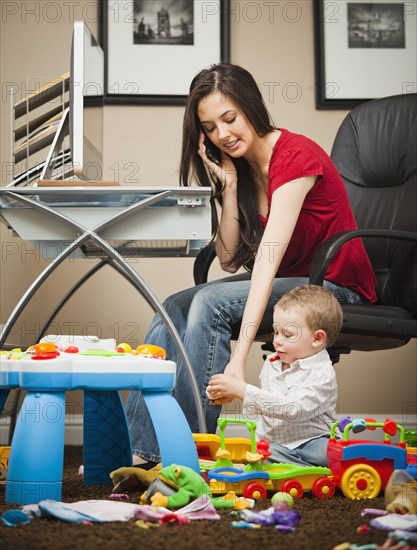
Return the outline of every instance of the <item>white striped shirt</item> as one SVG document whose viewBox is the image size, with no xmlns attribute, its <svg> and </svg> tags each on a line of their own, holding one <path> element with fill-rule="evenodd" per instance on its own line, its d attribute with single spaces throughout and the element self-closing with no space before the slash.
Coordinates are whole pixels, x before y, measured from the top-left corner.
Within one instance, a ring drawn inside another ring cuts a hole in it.
<svg viewBox="0 0 417 550">
<path fill-rule="evenodd" d="M 329 434 L 331 425 L 336 418 L 337 384 L 335 373 L 327 350 L 323 350 L 313 356 L 293 362 L 288 370 L 282 371 L 281 360 L 270 361 L 276 357 L 274 353 L 267 357 L 263 366 L 259 377 L 261 388 L 248 384 L 244 396 L 242 412 L 245 420 L 253 420 L 257 422 L 256 435 L 257 439 L 264 439 L 271 443 L 278 443 L 293 449 L 314 438 Z"/>
</svg>

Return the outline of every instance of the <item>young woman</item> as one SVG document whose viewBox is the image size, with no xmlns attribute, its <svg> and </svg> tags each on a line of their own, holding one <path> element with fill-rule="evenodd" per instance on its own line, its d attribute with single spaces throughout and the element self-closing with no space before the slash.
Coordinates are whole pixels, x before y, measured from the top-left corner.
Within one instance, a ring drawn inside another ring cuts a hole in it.
<svg viewBox="0 0 417 550">
<path fill-rule="evenodd" d="M 224 271 L 234 273 L 243 266 L 246 272 L 181 291 L 168 298 L 164 304 L 183 341 L 200 388 L 209 432 L 215 432 L 217 419 L 224 400 L 218 399 L 215 406 L 209 406 L 206 388 L 212 375 L 223 372 L 242 380 L 249 351 L 258 330 L 269 330 L 272 324 L 273 307 L 277 300 L 291 288 L 308 283 L 309 272 L 316 249 L 325 239 L 341 231 L 356 228 L 343 182 L 329 156 L 312 140 L 273 125 L 255 80 L 248 71 L 234 64 L 218 64 L 200 72 L 192 81 L 184 116 L 182 153 L 180 175 L 182 185 L 212 185 L 215 206 L 214 234 L 217 256 Z M 375 277 L 361 240 L 355 239 L 346 244 L 332 262 L 326 276 L 325 286 L 333 292 L 341 303 L 375 302 Z M 188 379 L 175 346 L 162 320 L 156 314 L 145 341 L 165 348 L 170 359 L 177 361 L 177 376 L 175 396 L 183 409 L 193 431 L 198 431 L 198 422 Z M 140 393 L 130 392 L 126 406 L 134 453 L 143 461 L 159 461 L 159 451 L 150 419 Z M 232 356 L 230 342 L 232 325 L 241 321 L 241 332 Z"/>
</svg>

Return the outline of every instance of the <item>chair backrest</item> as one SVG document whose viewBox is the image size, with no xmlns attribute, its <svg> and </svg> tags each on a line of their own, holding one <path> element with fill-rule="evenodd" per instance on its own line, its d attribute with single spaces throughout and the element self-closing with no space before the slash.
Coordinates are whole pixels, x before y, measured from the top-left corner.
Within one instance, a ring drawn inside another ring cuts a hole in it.
<svg viewBox="0 0 417 550">
<path fill-rule="evenodd" d="M 399 230 L 417 232 L 417 94 L 406 94 L 374 100 L 361 105 L 348 114 L 340 126 L 333 145 L 331 156 L 344 180 L 358 228 Z M 377 294 L 379 304 L 402 307 L 417 318 L 417 258 L 415 245 L 397 240 L 364 238 L 363 241 L 378 280 Z"/>
</svg>

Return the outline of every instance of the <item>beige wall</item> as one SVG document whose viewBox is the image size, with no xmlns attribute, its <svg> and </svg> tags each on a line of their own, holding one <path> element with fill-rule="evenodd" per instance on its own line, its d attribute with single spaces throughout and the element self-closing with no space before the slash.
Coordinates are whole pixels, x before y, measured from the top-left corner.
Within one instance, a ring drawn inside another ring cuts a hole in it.
<svg viewBox="0 0 417 550">
<path fill-rule="evenodd" d="M 262 1 L 257 3 L 262 7 L 259 20 L 250 9 L 254 2 L 232 2 L 231 27 L 231 60 L 244 66 L 252 72 L 264 93 L 266 102 L 277 125 L 307 134 L 329 151 L 336 131 L 347 111 L 316 111 L 314 103 L 314 74 L 312 1 L 278 2 L 273 17 Z M 85 18 L 94 32 L 98 27 L 94 3 L 87 0 L 62 3 L 62 14 L 56 11 L 57 2 L 39 1 L 4 1 L 1 6 L 1 151 L 2 183 L 6 183 L 5 175 L 10 152 L 9 137 L 10 118 L 6 90 L 9 82 L 16 82 L 21 89 L 28 77 L 52 78 L 69 70 L 69 54 L 73 20 Z M 138 184 L 152 186 L 176 185 L 183 109 L 177 106 L 133 106 L 108 106 L 105 110 L 105 177 L 111 178 L 117 162 L 121 183 L 127 176 L 130 162 L 138 165 Z M 408 414 L 416 411 L 416 367 L 417 351 L 415 342 L 399 350 L 375 353 L 352 353 L 335 366 L 339 383 L 339 413 L 386 414 Z M 56 322 L 64 334 L 71 323 L 81 333 L 91 333 L 137 344 L 143 341 L 152 313 L 142 298 L 135 294 L 128 283 L 109 270 L 105 270 L 84 286 L 59 315 Z M 20 296 L 46 264 L 1 224 L 1 322 L 5 322 Z M 86 261 L 79 260 L 60 268 L 52 277 L 49 285 L 38 294 L 16 325 L 12 339 L 28 344 L 33 343 L 34 333 L 60 295 L 92 265 Z M 167 295 L 192 284 L 192 259 L 148 259 L 132 263 L 161 300 Z M 261 362 L 260 347 L 254 346 L 248 366 L 248 378 L 255 383 Z M 221 275 L 216 268 L 212 276 Z"/>
</svg>

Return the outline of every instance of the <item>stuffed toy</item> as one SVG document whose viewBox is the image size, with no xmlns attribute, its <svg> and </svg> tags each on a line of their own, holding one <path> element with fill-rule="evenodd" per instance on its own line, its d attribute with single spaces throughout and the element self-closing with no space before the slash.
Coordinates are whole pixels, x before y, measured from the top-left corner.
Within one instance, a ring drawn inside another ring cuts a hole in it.
<svg viewBox="0 0 417 550">
<path fill-rule="evenodd" d="M 203 495 L 209 496 L 215 508 L 244 509 L 251 507 L 251 502 L 243 497 L 238 498 L 234 492 L 230 492 L 221 497 L 213 497 L 210 488 L 201 476 L 189 467 L 174 464 L 164 468 L 159 465 L 149 470 L 132 467 L 121 468 L 112 472 L 110 476 L 114 484 L 113 491 L 122 487 L 134 487 L 140 485 L 149 485 L 148 490 L 143 493 L 140 500 L 141 504 L 151 503 L 154 507 L 160 506 L 171 509 L 176 509 L 186 505 L 191 501 L 196 499 Z"/>
</svg>

